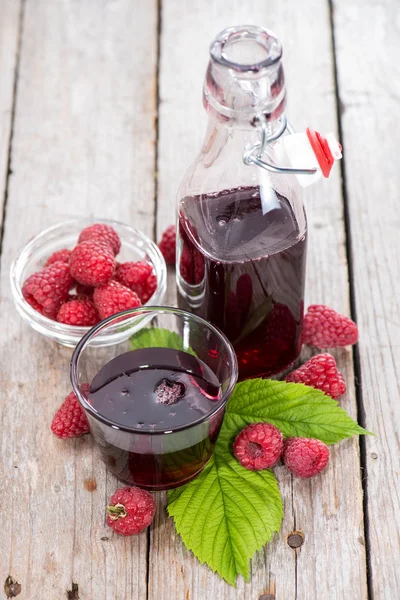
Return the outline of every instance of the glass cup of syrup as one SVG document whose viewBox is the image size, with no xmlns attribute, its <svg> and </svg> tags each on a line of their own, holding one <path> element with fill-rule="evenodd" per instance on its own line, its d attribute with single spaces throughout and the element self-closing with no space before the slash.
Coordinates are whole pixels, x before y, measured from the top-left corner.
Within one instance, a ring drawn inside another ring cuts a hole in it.
<svg viewBox="0 0 400 600">
<path fill-rule="evenodd" d="M 166 307 L 141 307 L 112 316 L 92 328 L 77 345 L 71 360 L 71 380 L 73 388 L 88 417 L 91 431 L 105 463 L 115 476 L 125 483 L 156 491 L 170 489 L 187 483 L 202 470 L 210 458 L 221 426 L 227 402 L 237 381 L 238 371 L 236 355 L 228 339 L 215 327 L 196 315 L 177 309 Z M 134 327 L 135 332 L 130 340 L 101 347 L 96 345 L 96 337 L 107 335 L 107 329 L 114 329 L 117 323 L 122 329 Z"/>
</svg>

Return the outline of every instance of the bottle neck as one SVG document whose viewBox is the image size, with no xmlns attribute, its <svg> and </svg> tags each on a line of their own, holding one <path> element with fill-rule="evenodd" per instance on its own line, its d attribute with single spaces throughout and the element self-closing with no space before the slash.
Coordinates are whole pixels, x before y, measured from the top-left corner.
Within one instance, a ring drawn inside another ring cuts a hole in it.
<svg viewBox="0 0 400 600">
<path fill-rule="evenodd" d="M 261 143 L 262 135 L 261 124 L 257 122 L 252 125 L 248 123 L 239 122 L 233 119 L 227 119 L 221 118 L 221 115 L 211 111 L 209 115 L 207 128 L 202 150 L 202 156 L 204 161 L 210 164 L 219 158 L 225 158 L 226 153 L 232 154 L 232 160 L 238 160 L 242 161 L 245 151 L 257 144 Z M 279 119 L 274 119 L 267 122 L 267 134 L 268 138 L 275 136 L 281 128 L 281 123 Z"/>
<path fill-rule="evenodd" d="M 207 70 L 203 90 L 203 99 L 206 110 L 231 126 L 252 127 L 260 116 L 264 117 L 268 123 L 271 122 L 271 133 L 275 127 L 273 125 L 283 113 L 286 101 L 286 92 L 283 67 L 281 62 L 282 48 L 278 39 L 270 32 L 262 28 L 249 26 L 227 28 L 217 36 L 210 48 L 210 59 Z"/>
</svg>

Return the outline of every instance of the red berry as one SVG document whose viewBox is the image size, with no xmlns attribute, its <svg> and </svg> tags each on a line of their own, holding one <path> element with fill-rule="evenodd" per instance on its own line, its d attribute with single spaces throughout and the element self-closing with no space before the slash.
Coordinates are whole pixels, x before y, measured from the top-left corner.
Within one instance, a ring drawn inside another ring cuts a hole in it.
<svg viewBox="0 0 400 600">
<path fill-rule="evenodd" d="M 55 319 L 58 311 L 62 303 L 68 299 L 68 293 L 73 283 L 68 264 L 60 261 L 43 268 L 42 270 L 31 275 L 24 283 L 22 289 L 22 293 L 27 302 L 34 308 L 48 318 Z"/>
<path fill-rule="evenodd" d="M 195 284 L 194 263 L 192 253 L 190 248 L 187 243 L 184 242 L 182 248 L 179 266 L 180 275 L 185 282 L 189 284 Z"/>
<path fill-rule="evenodd" d="M 121 242 L 118 233 L 109 225 L 101 223 L 99 224 L 94 224 L 83 229 L 78 239 L 78 244 L 84 241 L 93 240 L 98 240 L 106 242 L 111 248 L 114 255 L 116 255 L 120 252 Z"/>
<path fill-rule="evenodd" d="M 70 259 L 70 271 L 72 276 L 80 283 L 87 286 L 95 286 L 104 284 L 111 279 L 114 273 L 115 265 L 114 257 L 109 245 L 97 240 L 89 240 L 78 244 L 72 251 Z"/>
<path fill-rule="evenodd" d="M 157 286 L 157 280 L 153 272 L 152 264 L 142 261 L 136 262 L 126 262 L 118 265 L 115 274 L 115 279 L 135 292 L 139 297 L 143 304 L 148 301 L 153 294 Z"/>
<path fill-rule="evenodd" d="M 141 298 L 142 304 L 144 304 L 148 302 L 155 292 L 157 288 L 157 278 L 155 274 L 151 273 L 146 280 L 146 282 L 145 286 L 142 291 L 142 295 Z"/>
<path fill-rule="evenodd" d="M 335 399 L 343 395 L 346 390 L 346 384 L 343 375 L 338 371 L 334 357 L 327 353 L 313 357 L 298 369 L 292 372 L 285 378 L 287 382 L 302 383 L 320 390 Z"/>
<path fill-rule="evenodd" d="M 43 310 L 41 304 L 40 304 L 36 301 L 34 297 L 28 294 L 25 298 L 25 299 L 31 307 L 41 314 L 43 314 Z"/>
<path fill-rule="evenodd" d="M 57 315 L 57 321 L 74 326 L 94 326 L 100 319 L 97 310 L 93 302 L 89 300 L 77 299 L 72 299 L 63 304 L 60 308 Z"/>
<path fill-rule="evenodd" d="M 163 256 L 167 264 L 171 265 L 175 265 L 176 249 L 176 230 L 175 225 L 171 225 L 163 232 L 161 240 L 158 245 Z"/>
<path fill-rule="evenodd" d="M 204 258 L 200 252 L 197 249 L 193 248 L 194 273 L 194 283 L 197 284 L 201 283 L 204 277 Z"/>
<path fill-rule="evenodd" d="M 268 423 L 253 423 L 244 428 L 237 437 L 233 445 L 234 454 L 242 466 L 250 470 L 261 470 L 271 468 L 278 460 L 281 454 L 283 445 L 283 437 L 281 432 L 274 426 Z"/>
<path fill-rule="evenodd" d="M 358 340 L 358 332 L 357 325 L 349 318 L 338 313 L 334 310 L 322 305 L 311 305 L 308 310 L 304 318 L 303 329 L 303 342 L 320 349 L 351 345 L 355 344 Z"/>
<path fill-rule="evenodd" d="M 116 490 L 114 494 L 110 497 L 110 502 L 107 508 L 107 523 L 115 533 L 125 536 L 136 535 L 146 529 L 151 523 L 154 517 L 156 510 L 156 505 L 153 497 L 148 491 L 135 487 L 125 487 Z"/>
<path fill-rule="evenodd" d="M 102 320 L 110 316 L 128 309 L 141 306 L 141 302 L 137 294 L 117 281 L 113 280 L 103 286 L 96 288 L 93 296 L 95 305 Z"/>
<path fill-rule="evenodd" d="M 63 403 L 55 415 L 51 424 L 51 431 L 58 437 L 64 439 L 69 438 L 78 437 L 89 432 L 89 424 L 86 415 L 77 398 L 73 391 L 65 399 Z M 89 389 L 89 384 L 82 384 L 81 389 L 82 393 L 87 397 Z"/>
<path fill-rule="evenodd" d="M 290 348 L 291 348 L 296 338 L 297 325 L 294 317 L 288 306 L 280 303 L 275 303 L 267 318 L 266 329 L 266 343 L 270 342 L 274 344 L 279 344 L 281 352 Z"/>
<path fill-rule="evenodd" d="M 294 475 L 301 478 L 310 478 L 315 476 L 321 472 L 326 466 L 329 460 L 330 452 L 328 446 L 318 439 L 298 438 L 289 438 L 285 440 L 282 456 L 283 462 Z"/>
<path fill-rule="evenodd" d="M 59 250 L 54 252 L 47 260 L 44 266 L 46 267 L 54 263 L 59 261 L 63 262 L 68 263 L 71 254 L 71 250 L 69 249 L 61 249 Z"/>
</svg>

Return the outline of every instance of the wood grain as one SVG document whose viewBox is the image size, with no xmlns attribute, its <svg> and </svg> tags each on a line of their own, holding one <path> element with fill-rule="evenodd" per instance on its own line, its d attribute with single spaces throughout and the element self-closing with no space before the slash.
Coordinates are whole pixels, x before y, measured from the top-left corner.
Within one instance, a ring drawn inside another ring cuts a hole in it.
<svg viewBox="0 0 400 600">
<path fill-rule="evenodd" d="M 57 1 L 27 0 L 25 13 L 12 154 L 13 175 L 10 180 L 1 269 L 1 326 L 2 334 L 0 367 L 2 432 L 0 466 L 2 477 L 0 500 L 3 515 L 7 514 L 0 531 L 0 586 L 10 572 L 22 585 L 21 598 L 63 599 L 74 581 L 78 584 L 80 597 L 86 600 L 143 600 L 146 596 L 146 534 L 128 539 L 112 535 L 104 520 L 107 500 L 118 484 L 106 471 L 89 437 L 72 441 L 59 441 L 48 431 L 52 416 L 69 389 L 68 370 L 70 352 L 46 341 L 22 322 L 12 305 L 8 281 L 9 267 L 19 248 L 44 227 L 73 216 L 113 217 L 134 225 L 151 234 L 153 230 L 154 197 L 155 91 L 157 14 L 155 1 L 105 0 Z M 96 481 L 96 489 L 90 492 L 84 482 L 89 479 Z"/>
<path fill-rule="evenodd" d="M 285 514 L 281 533 L 253 560 L 251 581 L 247 585 L 240 578 L 236 589 L 231 588 L 185 550 L 170 521 L 160 509 L 151 539 L 149 598 L 164 600 L 171 598 L 198 600 L 205 598 L 257 600 L 261 594 L 273 594 L 277 600 L 305 600 L 367 598 L 365 551 L 363 535 L 362 495 L 359 465 L 358 440 L 354 439 L 336 446 L 326 475 L 309 482 L 293 481 L 283 466 L 276 470 L 285 504 Z M 328 2 L 308 0 L 299 7 L 288 1 L 278 2 L 259 0 L 230 2 L 228 12 L 226 5 L 215 0 L 205 3 L 199 0 L 188 3 L 183 0 L 164 0 L 162 14 L 157 226 L 159 235 L 166 225 L 174 221 L 175 201 L 180 179 L 200 148 L 205 129 L 206 119 L 201 102 L 201 89 L 208 58 L 208 47 L 214 35 L 229 24 L 254 23 L 269 27 L 278 33 L 284 43 L 284 57 L 289 96 L 288 115 L 299 130 L 309 125 L 323 132 L 336 131 L 336 113 L 333 62 Z M 349 292 L 340 175 L 337 168 L 331 180 L 307 188 L 306 200 L 310 229 L 307 291 L 308 302 L 323 302 L 349 315 Z M 351 350 L 341 350 L 335 355 L 348 383 L 348 392 L 341 402 L 354 418 L 356 411 Z M 293 550 L 286 543 L 287 534 L 296 529 L 304 530 L 305 542 L 299 550 Z M 170 287 L 169 302 L 175 302 L 175 296 Z"/>
<path fill-rule="evenodd" d="M 361 373 L 360 391 L 366 427 L 376 433 L 376 437 L 366 437 L 366 469 L 365 473 L 370 554 L 371 596 L 374 600 L 391 600 L 400 597 L 400 574 L 397 566 L 400 560 L 400 506 L 399 487 L 400 465 L 399 440 L 400 420 L 399 388 L 400 372 L 400 261 L 398 193 L 400 186 L 400 172 L 398 166 L 398 137 L 400 114 L 400 47 L 399 42 L 400 6 L 397 0 L 367 3 L 352 0 L 334 2 L 334 19 L 338 66 L 339 91 L 342 104 L 343 141 L 345 150 L 346 180 L 354 272 L 355 308 L 360 331 L 359 354 Z"/>
<path fill-rule="evenodd" d="M 0 76 L 1 80 L 0 89 L 0 226 L 1 228 L 3 217 L 3 203 L 5 199 L 5 192 L 9 159 L 9 150 L 12 121 L 13 102 L 15 78 L 16 74 L 18 46 L 20 31 L 20 22 L 21 0 L 0 0 Z"/>
</svg>

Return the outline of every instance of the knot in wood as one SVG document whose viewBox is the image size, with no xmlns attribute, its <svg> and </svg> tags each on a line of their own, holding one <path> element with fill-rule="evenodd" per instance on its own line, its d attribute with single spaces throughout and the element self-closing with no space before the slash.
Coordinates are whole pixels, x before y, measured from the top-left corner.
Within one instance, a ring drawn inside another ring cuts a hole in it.
<svg viewBox="0 0 400 600">
<path fill-rule="evenodd" d="M 10 575 L 6 578 L 4 585 L 4 589 L 7 599 L 15 598 L 17 596 L 21 593 L 22 589 L 22 587 L 20 583 L 14 578 Z"/>
<path fill-rule="evenodd" d="M 292 531 L 294 532 L 290 532 L 287 536 L 287 543 L 290 547 L 295 549 L 301 547 L 304 542 L 304 533 L 301 531 Z"/>
</svg>

